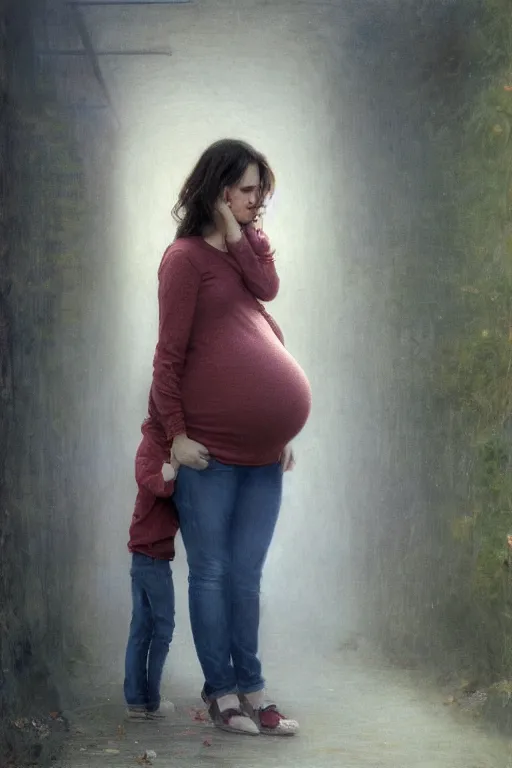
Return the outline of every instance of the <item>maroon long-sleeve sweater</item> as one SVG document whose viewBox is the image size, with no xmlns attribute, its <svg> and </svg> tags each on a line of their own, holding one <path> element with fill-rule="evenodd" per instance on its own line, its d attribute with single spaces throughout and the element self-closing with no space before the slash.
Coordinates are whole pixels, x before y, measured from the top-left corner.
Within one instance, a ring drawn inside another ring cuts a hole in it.
<svg viewBox="0 0 512 768">
<path fill-rule="evenodd" d="M 199 237 L 178 238 L 167 250 L 159 268 L 159 337 L 154 360 L 152 397 L 169 441 L 182 432 L 205 445 L 212 456 L 223 463 L 253 466 L 270 464 L 278 461 L 284 448 L 302 429 L 309 415 L 311 404 L 311 390 L 304 372 L 277 337 L 261 302 L 272 300 L 278 292 L 279 282 L 269 241 L 262 232 L 247 227 L 236 244 L 228 244 L 228 252 L 219 251 Z"/>
<path fill-rule="evenodd" d="M 163 465 L 170 460 L 170 447 L 163 429 L 154 411 L 153 405 L 150 400 L 150 412 L 142 427 L 143 438 L 138 448 L 135 461 L 135 474 L 138 490 L 135 506 L 130 527 L 128 548 L 131 553 L 137 552 L 156 559 L 173 560 L 175 555 L 174 542 L 179 526 L 177 513 L 172 498 L 174 490 L 174 481 L 165 482 L 163 474 Z"/>
</svg>

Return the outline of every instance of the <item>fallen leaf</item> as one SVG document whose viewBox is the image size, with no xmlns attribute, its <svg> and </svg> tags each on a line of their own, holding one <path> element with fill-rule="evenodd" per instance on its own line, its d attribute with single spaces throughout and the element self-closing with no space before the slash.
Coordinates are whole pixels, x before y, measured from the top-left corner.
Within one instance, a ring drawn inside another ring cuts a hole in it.
<svg viewBox="0 0 512 768">
<path fill-rule="evenodd" d="M 211 740 L 207 739 L 206 738 L 203 742 L 203 745 L 211 748 L 212 744 Z"/>
<path fill-rule="evenodd" d="M 208 714 L 206 710 L 198 709 L 193 708 L 189 711 L 190 715 L 194 721 L 201 722 L 205 722 L 209 720 Z"/>
</svg>

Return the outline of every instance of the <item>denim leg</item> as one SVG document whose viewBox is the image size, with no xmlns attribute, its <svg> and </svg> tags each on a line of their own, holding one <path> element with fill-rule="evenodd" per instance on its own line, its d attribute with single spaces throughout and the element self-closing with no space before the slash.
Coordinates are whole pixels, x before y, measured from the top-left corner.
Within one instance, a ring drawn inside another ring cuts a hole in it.
<svg viewBox="0 0 512 768">
<path fill-rule="evenodd" d="M 169 561 L 155 560 L 151 572 L 146 572 L 146 593 L 150 603 L 153 620 L 153 633 L 149 650 L 147 668 L 148 694 L 147 707 L 148 711 L 156 711 L 160 705 L 160 689 L 164 666 L 167 658 L 174 631 L 175 599 L 171 567 Z"/>
<path fill-rule="evenodd" d="M 163 671 L 174 629 L 174 593 L 171 569 L 168 561 L 157 560 L 135 552 L 133 556 L 131 569 L 133 609 L 128 644 L 126 653 L 124 690 L 127 704 L 133 707 L 144 707 L 150 710 L 157 710 L 160 703 L 160 685 Z"/>
<path fill-rule="evenodd" d="M 241 478 L 233 520 L 231 545 L 232 549 L 231 576 L 232 618 L 231 651 L 239 692 L 248 693 L 260 690 L 265 686 L 258 654 L 258 643 L 260 608 L 260 585 L 263 568 L 276 525 L 281 504 L 283 476 L 281 466 L 277 464 L 261 467 L 240 468 Z"/>
<path fill-rule="evenodd" d="M 189 567 L 189 599 L 190 619 L 195 646 L 205 679 L 205 693 L 213 699 L 236 691 L 236 680 L 230 656 L 231 635 L 229 587 L 230 553 L 230 529 L 238 485 L 236 468 L 211 461 L 209 467 L 202 472 L 181 466 L 174 497 L 179 514 L 181 531 Z"/>
<path fill-rule="evenodd" d="M 125 699 L 128 706 L 139 707 L 145 707 L 147 703 L 148 692 L 147 687 L 147 658 L 153 631 L 153 625 L 150 604 L 144 588 L 141 569 L 138 565 L 138 559 L 135 554 L 132 558 L 131 579 L 132 603 L 132 616 L 125 658 L 125 672 L 124 689 Z"/>
</svg>

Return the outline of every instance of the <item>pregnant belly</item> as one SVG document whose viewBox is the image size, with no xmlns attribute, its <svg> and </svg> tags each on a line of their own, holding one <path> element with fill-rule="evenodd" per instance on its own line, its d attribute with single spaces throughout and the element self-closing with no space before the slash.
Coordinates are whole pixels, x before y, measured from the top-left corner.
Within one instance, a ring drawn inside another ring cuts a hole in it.
<svg viewBox="0 0 512 768">
<path fill-rule="evenodd" d="M 224 343 L 216 355 L 210 355 L 210 362 L 190 359 L 182 383 L 182 399 L 189 436 L 205 444 L 215 458 L 230 463 L 256 465 L 277 462 L 284 447 L 301 431 L 307 420 L 311 406 L 311 389 L 305 373 L 283 346 L 273 336 L 255 344 L 247 340 L 235 346 Z"/>
</svg>

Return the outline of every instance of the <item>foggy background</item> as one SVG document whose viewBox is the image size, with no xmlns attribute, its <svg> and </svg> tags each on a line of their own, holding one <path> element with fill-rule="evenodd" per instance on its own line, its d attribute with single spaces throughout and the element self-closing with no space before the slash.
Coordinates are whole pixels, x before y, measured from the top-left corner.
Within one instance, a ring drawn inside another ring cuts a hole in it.
<svg viewBox="0 0 512 768">
<path fill-rule="evenodd" d="M 170 212 L 185 177 L 206 145 L 227 135 L 247 140 L 267 155 L 279 182 L 264 225 L 276 249 L 282 289 L 270 310 L 284 330 L 287 347 L 305 369 L 313 389 L 313 414 L 296 444 L 297 468 L 286 480 L 283 510 L 264 574 L 261 647 L 273 677 L 280 675 L 276 647 L 306 666 L 308 682 L 320 675 L 322 657 L 370 646 L 407 669 L 419 667 L 428 680 L 470 696 L 481 690 L 489 719 L 508 725 L 507 687 L 492 705 L 492 685 L 509 679 L 507 537 L 510 520 L 508 470 L 509 255 L 508 213 L 509 108 L 496 97 L 484 111 L 487 90 L 508 73 L 507 2 L 304 0 L 212 0 L 172 5 L 98 5 L 25 0 L 5 5 L 2 14 L 2 254 L 0 306 L 2 427 L 1 618 L 2 697 L 6 750 L 31 740 L 8 722 L 22 712 L 71 710 L 98 696 L 118 696 L 131 608 L 127 538 L 135 496 L 133 461 L 145 415 L 157 330 L 157 268 L 175 230 Z M 166 670 L 168 688 L 194 696 L 202 685 L 188 623 L 185 557 L 179 540 L 174 570 L 177 601 L 176 632 Z M 497 338 L 479 354 L 489 384 L 464 394 L 453 370 L 471 374 L 477 365 L 455 357 L 470 324 L 478 338 Z M 496 455 L 499 477 L 486 497 L 472 473 L 480 453 Z M 498 189 L 496 205 L 485 203 L 479 231 L 471 206 L 490 189 Z M 496 411 L 481 405 L 499 378 L 505 388 Z M 460 288 L 469 286 L 469 300 L 482 293 L 481 279 L 489 289 L 479 306 L 461 304 Z M 469 247 L 481 248 L 479 236 L 490 252 L 478 267 L 469 262 Z M 492 534 L 466 520 L 483 518 L 493 502 Z M 481 136 L 490 132 L 499 145 L 489 148 Z M 45 760 L 52 751 L 38 745 L 35 757 Z M 465 525 L 474 531 L 469 538 L 454 535 Z M 89 42 L 99 57 L 86 56 Z"/>
</svg>

